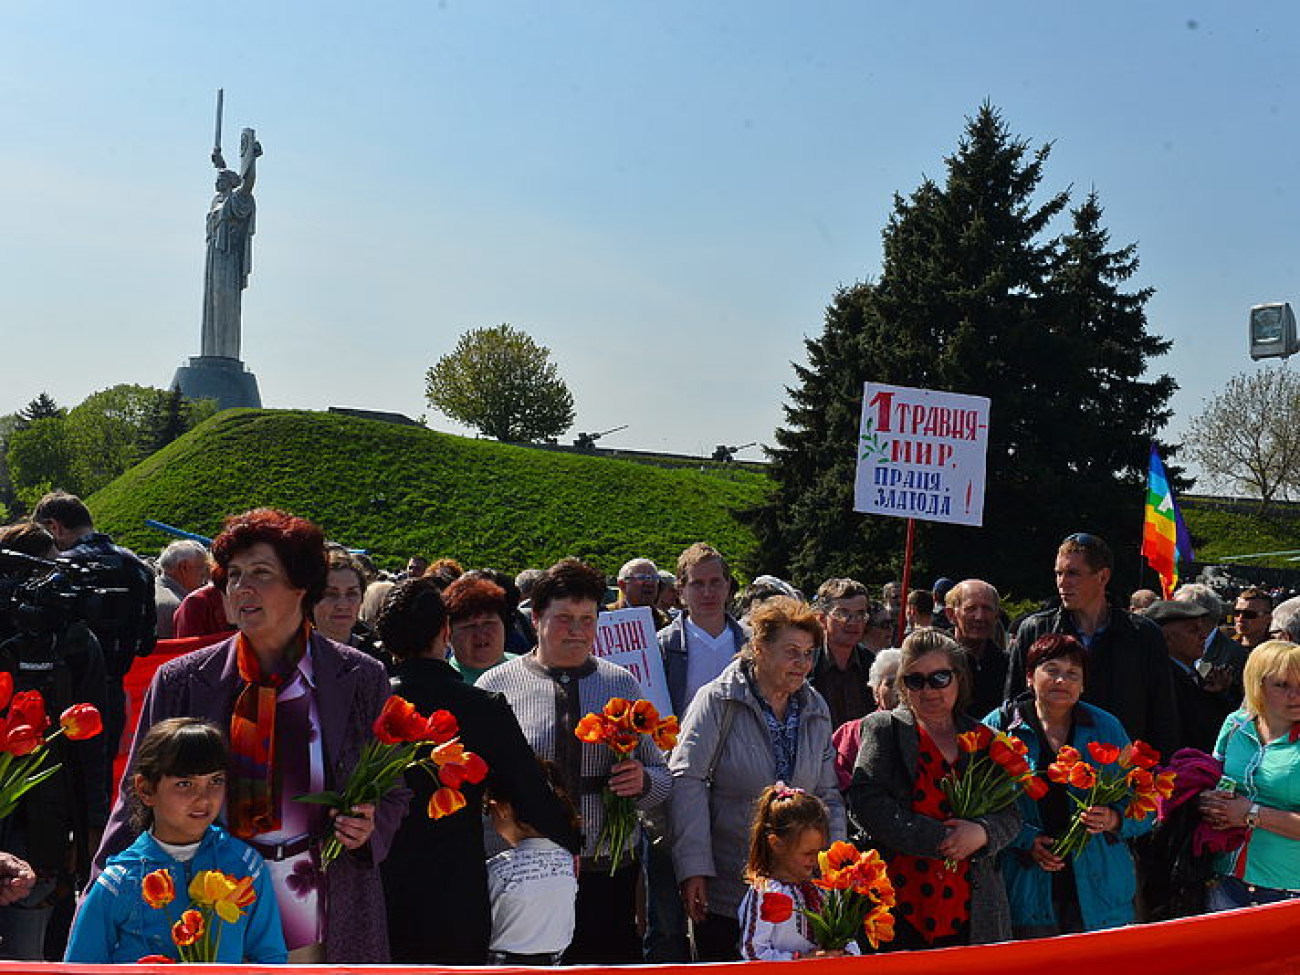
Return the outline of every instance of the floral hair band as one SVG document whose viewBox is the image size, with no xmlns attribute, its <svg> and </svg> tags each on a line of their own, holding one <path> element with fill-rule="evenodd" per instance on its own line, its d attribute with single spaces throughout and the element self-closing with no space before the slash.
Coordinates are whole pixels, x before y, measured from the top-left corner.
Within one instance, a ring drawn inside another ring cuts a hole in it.
<svg viewBox="0 0 1300 975">
<path fill-rule="evenodd" d="M 772 787 L 775 797 L 784 800 L 792 799 L 802 795 L 807 795 L 806 791 L 800 788 L 789 786 L 782 781 L 777 781 Z"/>
</svg>

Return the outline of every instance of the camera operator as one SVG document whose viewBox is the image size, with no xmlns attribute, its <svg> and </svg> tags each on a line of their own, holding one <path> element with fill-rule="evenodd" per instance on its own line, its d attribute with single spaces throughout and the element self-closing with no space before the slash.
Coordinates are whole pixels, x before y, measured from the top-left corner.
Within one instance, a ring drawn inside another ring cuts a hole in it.
<svg viewBox="0 0 1300 975">
<path fill-rule="evenodd" d="M 47 529 L 52 535 L 62 555 L 75 561 L 95 563 L 108 569 L 98 575 L 99 585 L 125 591 L 105 598 L 97 619 L 88 621 L 101 646 L 107 674 L 102 747 L 106 749 L 109 769 L 121 746 L 126 706 L 123 679 L 137 656 L 146 656 L 152 652 L 156 638 L 156 610 L 153 573 L 132 551 L 116 545 L 108 535 L 95 531 L 91 514 L 79 497 L 60 491 L 45 495 L 36 506 L 31 521 Z"/>
<path fill-rule="evenodd" d="M 89 864 L 107 820 L 109 771 L 105 750 L 96 739 L 73 742 L 62 736 L 51 743 L 52 759 L 62 764 L 61 770 L 28 793 L 10 816 L 0 821 L 0 848 L 28 861 L 36 875 L 35 886 L 24 896 L 0 910 L 0 957 L 36 961 L 61 957 L 75 893 L 89 876 Z M 51 571 L 41 566 L 14 565 L 0 556 L 0 670 L 12 674 L 15 692 L 34 690 L 41 692 L 52 724 L 56 726 L 63 709 L 82 701 L 102 708 L 106 693 L 105 664 L 100 646 L 92 631 L 71 612 L 38 597 L 34 587 Z M 21 523 L 0 528 L 0 549 L 50 560 L 58 555 L 53 535 L 37 524 Z M 47 934 L 51 943 L 48 954 L 45 949 Z M 57 906 L 60 917 L 51 923 Z"/>
</svg>

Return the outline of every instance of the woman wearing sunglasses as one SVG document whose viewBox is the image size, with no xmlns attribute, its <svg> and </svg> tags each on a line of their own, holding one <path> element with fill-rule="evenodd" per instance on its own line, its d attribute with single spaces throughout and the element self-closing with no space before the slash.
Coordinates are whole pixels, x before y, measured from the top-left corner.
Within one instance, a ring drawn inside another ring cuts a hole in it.
<svg viewBox="0 0 1300 975">
<path fill-rule="evenodd" d="M 915 631 L 903 641 L 897 685 L 902 701 L 897 708 L 868 715 L 862 722 L 862 741 L 848 795 L 850 812 L 857 824 L 886 859 L 897 894 L 896 935 L 890 949 L 945 947 L 1008 940 L 1011 936 L 1010 912 L 1003 884 L 992 858 L 1018 835 L 1022 818 L 1015 806 L 975 821 L 953 818 L 939 784 L 946 774 L 968 760 L 956 737 L 979 726 L 962 711 L 971 691 L 969 671 L 960 645 L 937 630 L 928 628 Z"/>
<path fill-rule="evenodd" d="M 1135 922 L 1136 873 L 1133 858 L 1126 841 L 1153 829 L 1154 812 L 1141 819 L 1124 818 L 1120 807 L 1092 806 L 1080 811 L 1075 800 L 1086 795 L 1085 791 L 1049 780 L 1046 771 L 1063 745 L 1072 745 L 1088 759 L 1090 742 L 1125 747 L 1130 739 L 1118 719 L 1106 711 L 1082 702 L 1090 652 L 1073 636 L 1057 633 L 1041 637 L 1031 645 L 1026 658 L 1027 689 L 986 718 L 984 723 L 1022 739 L 1028 748 L 1026 759 L 1048 786 L 1048 793 L 1037 802 L 1023 795 L 1017 800 L 1024 820 L 1021 832 L 1001 858 L 1001 867 L 1012 910 L 1013 932 L 1017 938 L 1034 938 L 1111 928 Z M 1086 828 L 1095 836 L 1074 859 L 1064 860 L 1053 853 L 1054 837 L 1062 837 L 1076 815 L 1081 815 Z"/>
</svg>

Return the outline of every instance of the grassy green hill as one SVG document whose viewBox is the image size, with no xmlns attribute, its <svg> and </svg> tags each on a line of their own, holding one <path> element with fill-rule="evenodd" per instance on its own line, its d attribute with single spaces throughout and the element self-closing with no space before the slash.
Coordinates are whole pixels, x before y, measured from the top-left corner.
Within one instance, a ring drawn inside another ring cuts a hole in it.
<svg viewBox="0 0 1300 975">
<path fill-rule="evenodd" d="M 610 573 L 629 558 L 642 554 L 671 569 L 684 546 L 705 539 L 738 562 L 754 550 L 754 537 L 734 514 L 759 502 L 768 483 L 763 475 L 739 469 L 669 469 L 628 461 L 511 446 L 339 415 L 313 412 L 237 410 L 216 416 L 150 457 L 87 500 L 99 527 L 143 554 L 154 554 L 170 537 L 143 524 L 147 517 L 204 535 L 215 535 L 226 515 L 262 505 L 279 506 L 318 522 L 333 540 L 370 551 L 381 566 L 394 566 L 412 554 L 455 558 L 468 567 L 488 565 L 510 571 L 546 565 L 565 555 L 580 555 Z"/>
<path fill-rule="evenodd" d="M 1300 550 L 1300 505 L 1285 503 L 1276 504 L 1264 517 L 1259 515 L 1253 503 L 1229 504 L 1207 498 L 1190 497 L 1179 499 L 1189 529 L 1196 543 L 1197 561 L 1213 563 L 1224 557 L 1266 552 L 1276 552 Z M 1245 560 L 1239 564 L 1296 570 L 1300 565 L 1288 556 L 1272 556 L 1264 558 Z"/>
</svg>

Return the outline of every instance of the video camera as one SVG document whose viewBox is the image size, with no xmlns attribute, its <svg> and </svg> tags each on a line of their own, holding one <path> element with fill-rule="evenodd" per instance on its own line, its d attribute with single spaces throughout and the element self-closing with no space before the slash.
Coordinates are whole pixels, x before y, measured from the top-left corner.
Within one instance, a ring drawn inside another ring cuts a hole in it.
<svg viewBox="0 0 1300 975">
<path fill-rule="evenodd" d="M 33 635 L 58 633 L 73 621 L 96 622 L 103 612 L 105 597 L 128 591 L 104 584 L 114 580 L 115 571 L 112 567 L 93 561 L 74 560 L 69 558 L 43 559 L 0 547 L 0 628 Z"/>
</svg>

